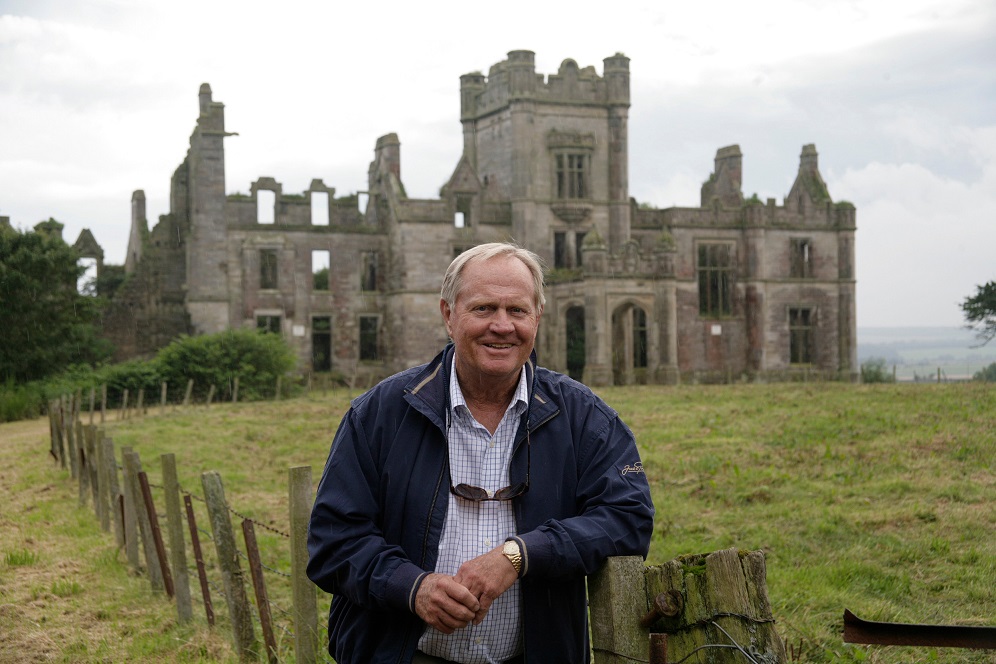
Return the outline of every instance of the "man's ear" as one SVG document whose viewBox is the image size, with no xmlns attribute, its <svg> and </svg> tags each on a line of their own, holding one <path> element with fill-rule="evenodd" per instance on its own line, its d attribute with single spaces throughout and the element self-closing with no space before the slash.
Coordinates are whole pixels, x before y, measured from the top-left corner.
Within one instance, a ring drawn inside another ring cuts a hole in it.
<svg viewBox="0 0 996 664">
<path fill-rule="evenodd" d="M 440 298 L 440 310 L 448 335 L 450 335 L 450 318 L 452 311 L 449 305 L 444 298 Z"/>
</svg>

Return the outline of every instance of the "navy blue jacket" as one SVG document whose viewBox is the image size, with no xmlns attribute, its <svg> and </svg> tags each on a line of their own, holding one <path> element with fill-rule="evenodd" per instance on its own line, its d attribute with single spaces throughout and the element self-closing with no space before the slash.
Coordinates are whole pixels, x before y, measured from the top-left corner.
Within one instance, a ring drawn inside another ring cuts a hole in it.
<svg viewBox="0 0 996 664">
<path fill-rule="evenodd" d="M 329 651 L 339 664 L 409 664 L 425 626 L 414 610 L 415 595 L 423 577 L 434 569 L 447 508 L 450 479 L 446 459 L 445 423 L 453 346 L 449 346 L 430 363 L 392 376 L 355 400 L 337 430 L 319 487 L 310 523 L 308 576 L 322 589 L 333 594 L 329 618 Z M 531 401 L 517 433 L 510 469 L 510 485 L 524 481 L 526 473 L 526 420 L 530 431 L 531 463 L 529 492 L 513 500 L 517 531 L 524 562 L 521 584 L 525 657 L 526 663 L 586 663 L 589 656 L 585 580 L 610 556 L 647 555 L 655 511 L 633 434 L 612 409 L 586 387 L 566 376 L 535 366 L 535 353 L 527 365 Z"/>
</svg>

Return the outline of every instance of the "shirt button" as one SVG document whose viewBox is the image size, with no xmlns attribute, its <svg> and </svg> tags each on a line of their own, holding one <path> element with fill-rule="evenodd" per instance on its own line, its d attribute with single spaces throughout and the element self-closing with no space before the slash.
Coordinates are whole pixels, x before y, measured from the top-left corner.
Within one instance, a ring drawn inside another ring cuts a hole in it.
<svg viewBox="0 0 996 664">
<path fill-rule="evenodd" d="M 489 443 L 489 447 L 491 448 L 495 447 L 496 443 L 495 439 L 493 438 L 492 438 Z"/>
<path fill-rule="evenodd" d="M 482 639 L 480 637 L 476 637 L 478 638 L 475 638 L 475 644 L 479 645 L 482 643 Z"/>
<path fill-rule="evenodd" d="M 485 541 L 485 545 L 490 547 L 491 545 L 491 541 L 490 539 L 486 539 Z"/>
</svg>

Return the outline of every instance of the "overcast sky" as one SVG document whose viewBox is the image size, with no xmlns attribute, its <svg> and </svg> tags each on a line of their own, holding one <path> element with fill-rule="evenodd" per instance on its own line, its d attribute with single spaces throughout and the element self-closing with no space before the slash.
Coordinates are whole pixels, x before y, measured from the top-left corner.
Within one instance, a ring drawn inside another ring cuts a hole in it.
<svg viewBox="0 0 996 664">
<path fill-rule="evenodd" d="M 961 326 L 960 301 L 996 276 L 996 3 L 991 0 L 817 0 L 598 2 L 348 2 L 162 0 L 0 0 L 0 213 L 24 230 L 51 216 L 63 223 L 69 243 L 88 227 L 105 250 L 105 262 L 123 264 L 133 190 L 144 189 L 150 226 L 168 211 L 169 179 L 185 155 L 198 112 L 198 88 L 205 81 L 226 108 L 226 129 L 240 134 L 226 139 L 226 191 L 244 193 L 259 176 L 275 177 L 288 193 L 300 193 L 317 177 L 343 195 L 366 188 L 366 173 L 377 137 L 396 131 L 402 143 L 402 178 L 411 197 L 436 197 L 460 158 L 459 75 L 483 71 L 519 48 L 536 52 L 537 73 L 553 74 L 566 57 L 602 72 L 602 59 L 620 51 L 631 58 L 630 196 L 657 207 L 696 206 L 718 148 L 738 143 L 743 153 L 743 193 L 783 201 L 796 175 L 802 145 L 815 142 L 831 196 L 857 205 L 858 326 Z"/>
</svg>

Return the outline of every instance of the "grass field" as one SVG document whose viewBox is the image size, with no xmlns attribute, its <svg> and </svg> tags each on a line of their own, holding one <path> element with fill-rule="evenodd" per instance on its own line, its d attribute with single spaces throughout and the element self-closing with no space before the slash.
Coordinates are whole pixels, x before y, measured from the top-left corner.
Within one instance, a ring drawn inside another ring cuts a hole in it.
<svg viewBox="0 0 996 664">
<path fill-rule="evenodd" d="M 636 432 L 658 511 L 649 564 L 730 547 L 765 550 L 769 593 L 781 635 L 801 662 L 996 662 L 996 651 L 854 646 L 842 643 L 842 613 L 846 607 L 863 619 L 910 623 L 996 625 L 996 388 L 982 384 L 864 385 L 811 384 L 606 388 L 599 391 Z M 111 535 L 101 532 L 90 508 L 78 508 L 76 484 L 48 458 L 47 421 L 0 425 L 0 482 L 5 496 L 0 521 L 0 661 L 118 662 L 123 661 L 235 661 L 223 600 L 214 601 L 220 624 L 209 631 L 198 602 L 193 625 L 177 625 L 174 607 L 141 576 L 131 574 Z M 287 468 L 310 464 L 316 484 L 335 428 L 350 398 L 342 391 L 275 403 L 222 405 L 106 423 L 107 436 L 138 451 L 152 482 L 159 483 L 159 454 L 170 452 L 176 456 L 180 482 L 190 493 L 200 493 L 200 472 L 214 469 L 221 474 L 230 506 L 261 523 L 287 530 Z M 278 534 L 257 530 L 265 564 L 276 570 L 289 570 L 286 541 Z M 289 607 L 289 588 L 273 573 L 268 588 L 275 603 Z M 291 660 L 287 632 L 278 629 L 287 662 Z"/>
</svg>

